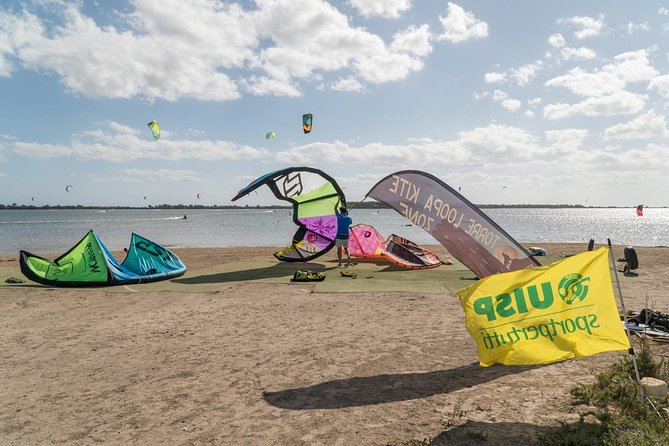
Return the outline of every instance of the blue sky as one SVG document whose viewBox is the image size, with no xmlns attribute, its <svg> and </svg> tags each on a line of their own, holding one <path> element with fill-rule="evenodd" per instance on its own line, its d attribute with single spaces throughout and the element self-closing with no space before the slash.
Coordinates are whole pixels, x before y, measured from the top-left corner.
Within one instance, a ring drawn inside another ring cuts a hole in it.
<svg viewBox="0 0 669 446">
<path fill-rule="evenodd" d="M 416 169 L 435 174 L 475 203 L 669 206 L 669 132 L 666 121 L 669 103 L 669 5 L 662 1 L 574 1 L 546 2 L 510 0 L 504 2 L 388 0 L 266 0 L 231 2 L 210 0 L 116 1 L 4 0 L 0 5 L 0 203 L 68 205 L 228 204 L 237 191 L 260 175 L 279 168 L 302 165 L 323 169 L 344 186 L 348 201 L 359 201 L 379 179 L 397 170 Z M 310 112 L 315 116 L 312 134 L 302 134 L 301 115 Z M 271 204 L 272 198 L 262 194 L 246 197 L 241 205 Z M 155 142 L 146 124 L 156 119 L 163 133 Z M 278 134 L 277 140 L 264 139 L 270 129 Z"/>
</svg>

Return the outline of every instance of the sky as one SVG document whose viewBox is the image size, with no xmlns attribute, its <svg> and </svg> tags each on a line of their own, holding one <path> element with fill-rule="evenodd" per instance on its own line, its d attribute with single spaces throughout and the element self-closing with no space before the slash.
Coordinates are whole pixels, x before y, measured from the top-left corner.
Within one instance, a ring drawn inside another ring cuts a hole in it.
<svg viewBox="0 0 669 446">
<path fill-rule="evenodd" d="M 437 176 L 476 204 L 580 204 L 586 206 L 669 206 L 669 5 L 666 1 L 590 0 L 537 1 L 299 0 L 136 0 L 124 1 L 2 0 L 0 4 L 0 204 L 115 206 L 143 206 L 163 204 L 229 205 L 237 191 L 267 172 L 294 165 L 321 168 L 343 187 L 348 201 L 360 201 L 375 183 L 397 170 L 421 170 Z M 241 205 L 280 204 L 263 192 L 234 202 Z M 313 113 L 313 132 L 303 134 L 302 114 Z M 161 125 L 161 138 L 154 140 L 146 123 L 155 120 Z M 277 139 L 265 139 L 269 130 L 277 133 Z"/>
</svg>

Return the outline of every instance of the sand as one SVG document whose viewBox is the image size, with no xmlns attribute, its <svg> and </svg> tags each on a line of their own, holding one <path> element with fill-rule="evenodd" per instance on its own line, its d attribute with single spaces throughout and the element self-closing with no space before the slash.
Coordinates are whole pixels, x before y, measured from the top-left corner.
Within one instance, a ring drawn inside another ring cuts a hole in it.
<svg viewBox="0 0 669 446">
<path fill-rule="evenodd" d="M 362 262 L 348 269 L 361 273 L 356 281 L 338 276 L 333 252 L 310 266 L 326 271 L 329 288 L 312 283 L 290 283 L 289 276 L 297 264 L 281 270 L 271 256 L 272 248 L 175 249 L 190 269 L 180 282 L 88 289 L 55 289 L 34 284 L 8 285 L 3 280 L 10 276 L 21 277 L 15 256 L 0 256 L 0 445 L 70 444 L 214 445 L 401 445 L 416 439 L 439 445 L 484 443 L 494 445 L 530 444 L 560 422 L 578 420 L 568 390 L 576 383 L 593 381 L 593 374 L 625 355 L 619 351 L 542 366 L 480 368 L 474 343 L 465 330 L 463 314 L 452 288 L 469 286 L 471 274 L 455 265 L 421 273 L 451 275 L 439 287 L 393 291 L 407 280 L 390 280 L 383 277 L 409 277 L 384 265 Z M 640 264 L 636 277 L 619 276 L 628 311 L 646 306 L 669 313 L 669 248 L 636 248 Z M 554 259 L 585 250 L 584 245 L 543 244 Z M 269 265 L 256 274 L 245 274 L 248 257 Z M 615 247 L 616 257 L 622 257 L 622 247 Z M 372 291 L 359 290 L 367 282 Z"/>
</svg>

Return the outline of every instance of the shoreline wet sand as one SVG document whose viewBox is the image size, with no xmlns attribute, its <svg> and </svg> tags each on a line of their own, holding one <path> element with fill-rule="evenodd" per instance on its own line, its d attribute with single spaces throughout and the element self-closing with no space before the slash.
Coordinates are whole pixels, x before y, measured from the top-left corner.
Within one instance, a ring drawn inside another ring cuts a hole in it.
<svg viewBox="0 0 669 446">
<path fill-rule="evenodd" d="M 14 255 L 0 255 L 0 372 L 3 397 L 0 401 L 0 444 L 194 444 L 267 445 L 398 444 L 427 438 L 433 444 L 465 444 L 478 436 L 487 438 L 486 444 L 528 444 L 560 421 L 577 421 L 568 391 L 576 382 L 592 382 L 593 376 L 626 353 L 614 352 L 537 367 L 479 367 L 474 343 L 465 330 L 463 313 L 452 291 L 469 285 L 467 270 L 443 266 L 429 272 L 395 271 L 379 264 L 360 262 L 348 269 L 361 272 L 356 281 L 340 276 L 333 252 L 309 264 L 326 272 L 324 283 L 292 283 L 288 280 L 299 264 L 277 266 L 270 247 L 174 249 L 190 270 L 172 283 L 84 289 L 57 289 L 30 283 L 11 285 L 3 282 L 10 276 L 22 278 Z M 669 313 L 669 248 L 638 247 L 639 268 L 635 277 L 619 275 L 627 311 L 646 307 Z M 584 244 L 542 244 L 550 255 L 541 263 L 586 250 Z M 449 276 L 436 286 L 404 288 L 397 285 L 414 273 L 425 273 L 426 282 Z M 615 246 L 614 258 L 623 257 L 623 247 Z M 444 250 L 432 247 L 443 258 Z"/>
</svg>

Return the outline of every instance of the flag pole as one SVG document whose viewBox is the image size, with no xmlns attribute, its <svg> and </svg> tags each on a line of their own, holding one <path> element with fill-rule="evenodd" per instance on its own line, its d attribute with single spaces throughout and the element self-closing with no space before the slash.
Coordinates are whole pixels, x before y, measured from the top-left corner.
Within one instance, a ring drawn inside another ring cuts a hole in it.
<svg viewBox="0 0 669 446">
<path fill-rule="evenodd" d="M 613 254 L 611 240 L 607 238 L 609 255 L 613 269 L 621 305 L 627 336 L 630 343 L 630 347 L 628 351 L 629 355 L 632 357 L 636 378 L 640 389 L 642 400 L 645 406 L 646 397 L 644 388 L 640 381 L 640 376 L 635 353 L 634 349 L 631 342 L 631 335 L 628 323 L 626 310 L 617 271 Z"/>
</svg>

